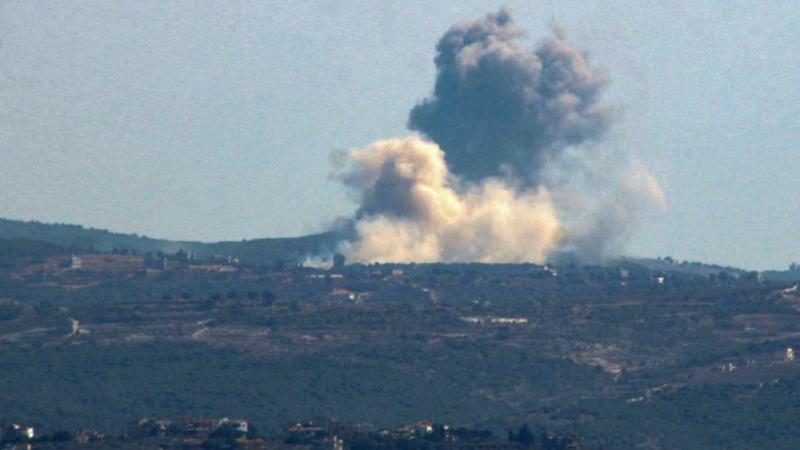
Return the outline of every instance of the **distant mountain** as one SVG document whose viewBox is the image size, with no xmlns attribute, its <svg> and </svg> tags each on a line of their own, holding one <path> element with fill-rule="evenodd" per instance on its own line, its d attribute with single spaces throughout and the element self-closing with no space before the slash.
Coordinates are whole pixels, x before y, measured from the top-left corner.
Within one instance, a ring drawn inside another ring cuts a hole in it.
<svg viewBox="0 0 800 450">
<path fill-rule="evenodd" d="M 110 252 L 115 249 L 132 251 L 141 254 L 148 252 L 155 253 L 173 254 L 181 250 L 192 253 L 201 258 L 216 256 L 232 256 L 247 264 L 259 265 L 270 264 L 277 260 L 303 260 L 310 256 L 334 254 L 338 244 L 347 234 L 341 230 L 290 238 L 269 238 L 235 241 L 225 241 L 210 243 L 195 241 L 178 241 L 152 238 L 135 234 L 127 234 L 69 224 L 49 224 L 36 221 L 20 221 L 0 218 L 0 242 L 0 253 L 7 253 L 15 251 L 61 253 L 69 252 L 78 253 L 87 251 Z M 748 273 L 741 269 L 694 262 L 674 260 L 668 257 L 660 259 L 623 257 L 609 263 L 619 265 L 634 264 L 645 267 L 651 271 L 687 273 L 706 276 L 723 272 L 736 276 Z M 764 278 L 775 281 L 800 281 L 800 266 L 795 265 L 788 271 L 762 271 Z M 580 264 L 574 255 L 562 254 L 553 262 L 557 265 Z M 47 244 L 57 247 L 44 248 L 35 243 Z"/>
<path fill-rule="evenodd" d="M 5 219 L 0 219 L 0 239 L 14 239 L 45 243 L 74 251 L 89 251 L 110 252 L 115 249 L 133 251 L 138 253 L 159 252 L 172 255 L 180 250 L 193 253 L 199 257 L 204 258 L 216 255 L 237 257 L 241 262 L 251 264 L 267 264 L 280 259 L 297 259 L 302 260 L 311 255 L 321 255 L 333 253 L 341 236 L 335 232 L 329 232 L 292 238 L 269 238 L 249 240 L 208 243 L 196 241 L 177 241 L 151 238 L 134 234 L 116 233 L 101 229 L 87 228 L 79 225 L 59 224 L 48 224 L 35 221 L 29 222 Z"/>
</svg>

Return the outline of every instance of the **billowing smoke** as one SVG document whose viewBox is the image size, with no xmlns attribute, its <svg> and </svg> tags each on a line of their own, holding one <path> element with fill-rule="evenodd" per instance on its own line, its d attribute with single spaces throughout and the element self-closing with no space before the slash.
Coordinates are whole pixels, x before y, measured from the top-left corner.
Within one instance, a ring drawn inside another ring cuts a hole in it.
<svg viewBox="0 0 800 450">
<path fill-rule="evenodd" d="M 475 181 L 490 176 L 516 176 L 529 185 L 537 185 L 539 170 L 569 145 L 577 145 L 601 137 L 611 122 L 612 110 L 598 99 L 607 81 L 589 68 L 586 57 L 567 43 L 561 33 L 543 43 L 532 53 L 517 44 L 523 33 L 514 25 L 509 11 L 504 9 L 481 20 L 454 25 L 438 42 L 436 59 L 437 77 L 433 95 L 411 110 L 408 127 L 423 133 L 437 143 L 446 153 L 446 160 L 451 170 L 465 179 Z"/>
<path fill-rule="evenodd" d="M 436 144 L 413 137 L 380 141 L 367 148 L 352 150 L 347 154 L 346 164 L 333 175 L 357 194 L 361 205 L 357 213 L 355 225 L 358 240 L 345 244 L 341 250 L 352 260 L 361 261 L 424 262 L 449 261 L 511 262 L 544 261 L 549 251 L 557 246 L 563 233 L 548 193 L 544 188 L 518 192 L 501 179 L 489 179 L 482 183 L 459 186 L 458 180 L 449 173 L 444 153 Z"/>
<path fill-rule="evenodd" d="M 596 262 L 621 249 L 637 211 L 649 201 L 664 201 L 655 179 L 642 168 L 627 162 L 608 167 L 597 144 L 608 128 L 615 114 L 599 97 L 607 81 L 588 65 L 587 56 L 573 48 L 558 30 L 531 52 L 519 44 L 524 35 L 514 24 L 509 10 L 503 9 L 480 20 L 456 24 L 439 40 L 435 62 L 438 74 L 432 96 L 411 109 L 408 126 L 422 135 L 379 141 L 366 148 L 339 153 L 333 178 L 347 186 L 360 206 L 349 223 L 352 237 L 339 248 L 351 261 L 418 262 L 447 261 L 512 262 L 544 262 L 554 251 L 570 251 L 587 261 Z"/>
</svg>

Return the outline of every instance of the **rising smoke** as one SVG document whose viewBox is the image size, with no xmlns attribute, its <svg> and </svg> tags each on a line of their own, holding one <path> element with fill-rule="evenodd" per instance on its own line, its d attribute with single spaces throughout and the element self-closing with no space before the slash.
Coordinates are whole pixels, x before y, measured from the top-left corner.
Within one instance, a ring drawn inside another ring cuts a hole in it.
<svg viewBox="0 0 800 450">
<path fill-rule="evenodd" d="M 454 25 L 438 42 L 436 59 L 437 77 L 433 95 L 411 110 L 408 128 L 422 132 L 438 144 L 446 152 L 446 160 L 452 171 L 467 180 L 476 181 L 489 176 L 515 176 L 530 186 L 539 183 L 538 175 L 543 166 L 569 145 L 578 145 L 602 136 L 612 119 L 611 109 L 599 101 L 600 92 L 606 85 L 605 79 L 590 69 L 586 57 L 567 43 L 560 32 L 543 43 L 533 52 L 527 51 L 517 43 L 524 35 L 513 23 L 509 9 L 504 9 L 481 20 Z"/>
<path fill-rule="evenodd" d="M 410 262 L 415 261 L 545 262 L 554 252 L 569 251 L 588 262 L 596 262 L 621 249 L 637 211 L 649 201 L 663 202 L 663 195 L 654 179 L 644 168 L 628 162 L 608 168 L 597 155 L 601 147 L 596 145 L 613 120 L 613 110 L 599 99 L 607 80 L 590 67 L 587 57 L 569 44 L 560 30 L 531 52 L 519 44 L 525 34 L 514 25 L 509 9 L 503 9 L 478 21 L 455 24 L 439 41 L 435 60 L 437 75 L 433 95 L 410 110 L 408 127 L 422 136 L 385 140 L 340 154 L 333 178 L 347 186 L 360 205 L 350 224 L 352 238 L 342 243 L 340 250 L 352 261 Z"/>
<path fill-rule="evenodd" d="M 367 148 L 350 150 L 346 164 L 333 175 L 358 194 L 361 205 L 356 215 L 355 230 L 358 239 L 344 244 L 341 251 L 350 258 L 359 261 L 425 262 L 446 261 L 514 262 L 529 261 L 543 261 L 560 240 L 562 231 L 549 195 L 544 188 L 518 192 L 502 179 L 487 179 L 484 183 L 460 186 L 457 179 L 447 170 L 444 153 L 436 144 L 413 137 L 408 138 L 380 141 Z"/>
</svg>

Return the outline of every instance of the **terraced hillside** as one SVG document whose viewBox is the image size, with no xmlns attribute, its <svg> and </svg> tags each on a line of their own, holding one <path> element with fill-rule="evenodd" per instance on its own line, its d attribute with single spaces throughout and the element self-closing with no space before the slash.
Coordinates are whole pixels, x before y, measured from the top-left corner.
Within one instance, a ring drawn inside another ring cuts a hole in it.
<svg viewBox="0 0 800 450">
<path fill-rule="evenodd" d="M 77 268 L 68 253 L 40 247 L 32 256 L 7 255 L 0 266 L 0 410 L 5 419 L 35 424 L 45 431 L 89 427 L 116 431 L 138 417 L 246 417 L 267 430 L 297 418 L 320 416 L 387 426 L 431 420 L 492 429 L 502 435 L 506 428 L 526 423 L 615 448 L 793 448 L 800 432 L 791 424 L 800 413 L 800 365 L 789 352 L 800 344 L 800 297 L 791 284 L 767 283 L 743 272 L 739 277 L 656 271 L 634 264 L 606 267 L 514 265 L 354 265 L 327 271 L 307 268 L 276 269 L 186 261 L 153 268 L 137 255 L 84 254 Z"/>
</svg>

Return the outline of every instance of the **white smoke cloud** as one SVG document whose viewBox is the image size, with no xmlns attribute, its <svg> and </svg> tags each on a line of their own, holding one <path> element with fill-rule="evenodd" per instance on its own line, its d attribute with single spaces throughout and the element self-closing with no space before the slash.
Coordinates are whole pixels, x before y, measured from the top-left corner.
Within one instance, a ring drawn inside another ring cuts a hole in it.
<svg viewBox="0 0 800 450">
<path fill-rule="evenodd" d="M 498 178 L 489 178 L 478 184 L 466 185 L 448 170 L 444 160 L 444 152 L 435 144 L 416 137 L 380 141 L 367 148 L 350 150 L 347 154 L 346 165 L 338 169 L 334 177 L 355 191 L 360 197 L 360 207 L 355 225 L 356 241 L 343 243 L 341 251 L 350 261 L 371 262 L 424 262 L 447 261 L 509 262 L 544 262 L 549 252 L 557 246 L 563 234 L 548 192 L 543 188 L 519 192 L 506 181 Z"/>
</svg>

